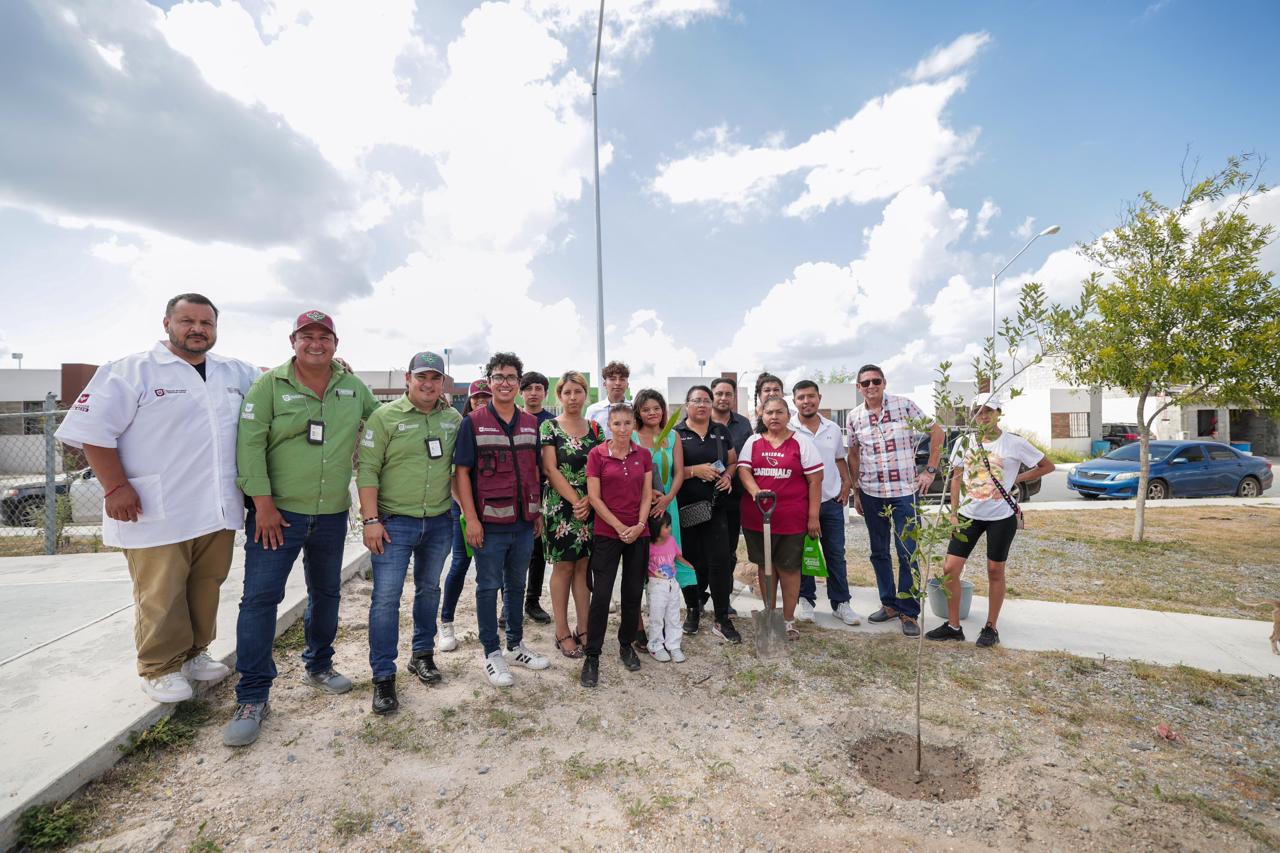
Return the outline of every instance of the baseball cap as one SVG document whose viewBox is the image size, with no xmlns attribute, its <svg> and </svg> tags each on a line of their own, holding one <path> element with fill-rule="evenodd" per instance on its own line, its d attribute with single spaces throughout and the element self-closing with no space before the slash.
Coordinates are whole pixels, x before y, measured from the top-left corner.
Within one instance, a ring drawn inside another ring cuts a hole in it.
<svg viewBox="0 0 1280 853">
<path fill-rule="evenodd" d="M 999 393 L 980 393 L 972 400 L 972 408 L 977 409 L 984 407 L 998 411 L 1002 411 L 1003 400 Z"/>
<path fill-rule="evenodd" d="M 313 309 L 302 313 L 296 319 L 293 328 L 294 333 L 309 325 L 317 324 L 325 327 L 336 335 L 336 330 L 332 317 L 321 311 Z"/>
<path fill-rule="evenodd" d="M 433 371 L 442 375 L 446 375 L 445 362 L 441 356 L 433 352 L 423 351 L 414 355 L 409 364 L 408 372 L 412 374 Z"/>
<path fill-rule="evenodd" d="M 468 396 L 485 395 L 492 396 L 492 392 L 489 386 L 488 380 L 483 378 L 473 381 L 470 385 L 468 391 Z"/>
</svg>

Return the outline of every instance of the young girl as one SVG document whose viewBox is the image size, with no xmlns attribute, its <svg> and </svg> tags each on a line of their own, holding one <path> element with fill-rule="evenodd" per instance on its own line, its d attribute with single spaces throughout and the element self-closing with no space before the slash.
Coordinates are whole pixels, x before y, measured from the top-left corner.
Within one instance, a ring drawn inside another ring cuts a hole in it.
<svg viewBox="0 0 1280 853">
<path fill-rule="evenodd" d="M 683 597 L 676 573 L 676 559 L 682 556 L 673 533 L 670 515 L 663 514 L 649 521 L 650 537 L 647 590 L 649 604 L 648 651 L 660 662 L 683 662 L 687 659 L 681 649 L 682 627 L 680 612 Z"/>
</svg>

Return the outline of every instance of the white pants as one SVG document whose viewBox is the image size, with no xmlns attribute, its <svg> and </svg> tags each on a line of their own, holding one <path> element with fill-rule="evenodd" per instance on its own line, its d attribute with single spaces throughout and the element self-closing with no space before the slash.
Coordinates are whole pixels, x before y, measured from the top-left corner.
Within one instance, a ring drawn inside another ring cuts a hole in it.
<svg viewBox="0 0 1280 853">
<path fill-rule="evenodd" d="M 647 591 L 649 607 L 649 616 L 647 629 L 649 650 L 655 652 L 664 646 L 669 652 L 680 648 L 682 636 L 682 624 L 680 618 L 680 610 L 683 603 L 681 588 L 677 580 L 650 577 L 647 582 Z"/>
</svg>

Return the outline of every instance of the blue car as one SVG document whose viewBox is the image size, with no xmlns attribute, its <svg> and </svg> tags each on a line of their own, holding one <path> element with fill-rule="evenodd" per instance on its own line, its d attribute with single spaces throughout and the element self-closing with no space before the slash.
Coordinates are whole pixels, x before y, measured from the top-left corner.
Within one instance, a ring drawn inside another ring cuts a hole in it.
<svg viewBox="0 0 1280 853">
<path fill-rule="evenodd" d="M 1244 454 L 1224 444 L 1199 441 L 1151 441 L 1149 445 L 1150 470 L 1146 496 L 1150 501 L 1175 496 L 1182 497 L 1228 495 L 1257 498 L 1274 484 L 1271 466 L 1265 459 Z M 1118 448 L 1097 459 L 1079 465 L 1068 474 L 1068 488 L 1077 492 L 1084 498 L 1135 498 L 1137 493 L 1141 444 L 1135 442 Z"/>
</svg>

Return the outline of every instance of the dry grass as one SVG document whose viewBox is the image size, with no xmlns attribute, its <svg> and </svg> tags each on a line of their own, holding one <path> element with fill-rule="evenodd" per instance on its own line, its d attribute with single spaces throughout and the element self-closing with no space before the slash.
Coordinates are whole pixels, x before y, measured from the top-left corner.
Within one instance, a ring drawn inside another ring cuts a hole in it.
<svg viewBox="0 0 1280 853">
<path fill-rule="evenodd" d="M 1146 542 L 1131 542 L 1133 512 L 1129 510 L 1049 511 L 1028 513 L 1028 528 L 1017 535 L 1007 568 L 1010 597 L 1119 606 L 1257 619 L 1269 614 L 1240 604 L 1238 598 L 1253 599 L 1280 597 L 1280 510 L 1266 507 L 1193 507 L 1157 506 L 1147 511 Z M 849 574 L 852 585 L 874 586 L 874 579 L 863 544 L 853 544 L 849 549 Z M 977 594 L 986 594 L 985 545 L 978 544 L 964 576 L 974 583 Z"/>
</svg>

